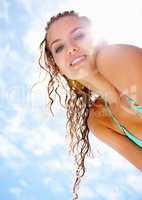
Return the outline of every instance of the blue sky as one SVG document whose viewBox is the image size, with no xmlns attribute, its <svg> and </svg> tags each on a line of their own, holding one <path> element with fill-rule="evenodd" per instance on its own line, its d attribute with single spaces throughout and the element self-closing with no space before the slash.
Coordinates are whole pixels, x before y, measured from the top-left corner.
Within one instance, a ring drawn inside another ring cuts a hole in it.
<svg viewBox="0 0 142 200">
<path fill-rule="evenodd" d="M 61 0 L 1 0 L 0 7 L 0 91 L 0 200 L 55 200 L 59 199 L 66 200 L 71 199 L 74 176 L 73 160 L 69 155 L 67 147 L 65 124 L 66 122 L 65 111 L 60 106 L 58 101 L 55 103 L 54 110 L 55 115 L 53 119 L 48 113 L 46 105 L 47 101 L 46 86 L 47 80 L 37 85 L 31 94 L 31 87 L 34 82 L 43 79 L 46 74 L 42 73 L 39 78 L 40 71 L 37 63 L 39 54 L 38 46 L 44 35 L 44 28 L 50 16 L 55 14 L 59 11 L 75 9 L 75 10 L 92 18 L 100 35 L 111 43 L 130 43 L 142 47 L 142 28 L 141 24 L 142 18 L 142 4 L 140 0 L 130 1 L 107 1 L 99 0 L 101 1 Z M 91 134 L 90 138 L 93 149 L 95 153 L 95 160 L 87 158 L 87 171 L 80 188 L 80 200 L 138 200 L 142 199 L 142 174 L 133 166 L 112 149 L 98 140 Z"/>
</svg>

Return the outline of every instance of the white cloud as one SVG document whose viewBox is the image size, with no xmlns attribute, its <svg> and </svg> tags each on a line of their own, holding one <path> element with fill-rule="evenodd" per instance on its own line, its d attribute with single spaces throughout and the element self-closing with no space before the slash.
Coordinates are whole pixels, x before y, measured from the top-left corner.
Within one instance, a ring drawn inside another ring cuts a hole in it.
<svg viewBox="0 0 142 200">
<path fill-rule="evenodd" d="M 111 183 L 106 184 L 100 183 L 102 184 L 97 183 L 95 186 L 96 195 L 97 195 L 101 196 L 105 198 L 105 200 L 118 200 L 123 199 L 123 196 L 118 187 L 110 184 Z"/>
<path fill-rule="evenodd" d="M 44 31 L 44 27 L 41 23 L 40 25 L 40 21 L 36 21 L 36 23 L 32 26 L 34 27 L 30 27 L 30 30 L 28 30 L 23 39 L 23 40 L 25 47 L 29 53 L 30 53 L 36 57 L 36 58 L 40 56 L 38 55 L 39 51 L 39 46 L 41 42 L 44 38 L 45 34 Z"/>
<path fill-rule="evenodd" d="M 27 181 L 28 180 L 20 179 L 19 182 L 20 186 L 23 187 L 29 187 L 29 185 Z"/>
<path fill-rule="evenodd" d="M 5 90 L 6 85 L 5 80 L 4 82 L 1 78 L 0 80 L 0 99 L 5 99 L 6 97 L 6 88 Z M 1 112 L 0 110 L 0 116 L 1 114 L 2 110 Z"/>
<path fill-rule="evenodd" d="M 60 122 L 58 127 L 53 129 L 48 128 L 48 124 L 46 123 L 49 123 L 47 117 L 38 118 L 35 116 L 35 113 L 33 113 L 33 119 L 37 120 L 41 122 L 41 127 L 37 127 L 37 128 L 32 127 L 32 130 L 30 130 L 26 127 L 25 120 L 29 120 L 25 118 L 27 113 L 29 112 L 29 107 L 24 106 L 16 104 L 13 104 L 11 108 L 14 112 L 15 110 L 15 115 L 11 117 L 7 118 L 6 116 L 3 116 L 5 121 L 6 121 L 6 125 L 3 131 L 5 135 L 8 139 L 14 143 L 17 143 L 18 140 L 22 146 L 27 150 L 34 154 L 34 155 L 39 156 L 47 155 L 55 146 L 59 145 L 64 146 L 66 142 L 62 127 L 60 127 Z M 41 113 L 36 113 L 37 115 L 37 116 Z M 54 119 L 52 120 L 58 120 L 56 119 L 58 118 Z"/>
<path fill-rule="evenodd" d="M 11 118 L 9 117 L 8 119 L 4 119 L 7 121 L 7 124 L 4 130 L 4 131 L 8 138 L 12 139 L 10 140 L 15 140 L 16 136 L 18 140 L 18 134 L 20 137 L 20 133 L 24 132 L 24 129 L 26 128 L 22 127 L 22 124 L 25 117 L 25 115 L 27 111 L 24 106 L 23 108 L 22 106 L 17 104 L 13 104 L 12 106 L 11 104 L 11 108 L 17 113 L 12 117 Z M 10 133 L 12 134 L 9 134 Z"/>
<path fill-rule="evenodd" d="M 1 46 L 0 51 L 1 58 L 0 61 L 0 70 L 1 70 L 5 67 L 5 63 L 7 56 L 8 58 L 11 51 L 9 43 L 8 45 L 7 43 L 3 49 Z"/>
<path fill-rule="evenodd" d="M 25 155 L 24 154 L 21 150 L 16 147 L 16 145 L 12 144 L 7 138 L 1 135 L 0 136 L 0 156 L 6 158 L 11 158 L 15 159 L 13 158 L 21 159 L 25 159 Z"/>
<path fill-rule="evenodd" d="M 12 75 L 16 75 L 14 74 L 15 72 L 16 74 L 17 70 L 16 68 L 18 64 L 18 67 L 19 67 L 19 63 L 20 63 L 20 65 L 24 64 L 24 61 L 21 56 L 19 52 L 15 49 L 11 47 L 9 43 L 7 43 L 2 47 L 0 47 L 0 53 L 1 57 L 0 62 L 0 72 L 4 72 L 8 74 L 10 78 L 11 73 L 10 75 L 8 69 L 10 68 L 11 71 L 13 71 L 13 73 Z M 23 73 L 25 69 L 26 71 L 26 64 L 25 67 L 23 70 Z M 20 72 L 19 68 L 18 68 L 18 73 L 20 74 Z M 10 91 L 13 88 L 9 88 Z M 2 79 L 2 75 L 1 77 L 0 81 Z M 7 94 L 5 90 L 6 96 Z M 6 81 L 5 84 L 6 86 Z M 8 63 L 7 61 L 8 59 Z"/>
<path fill-rule="evenodd" d="M 62 158 L 62 154 L 58 159 L 54 159 L 54 157 L 51 161 L 51 159 L 47 159 L 49 160 L 47 161 L 43 163 L 42 162 L 43 168 L 47 168 L 49 170 L 54 172 L 61 171 L 67 171 L 65 172 L 69 171 L 71 172 L 73 168 L 73 163 L 71 162 L 71 158 L 69 161 L 69 156 L 63 159 Z M 42 169 L 42 166 L 41 167 Z"/>
<path fill-rule="evenodd" d="M 86 185 L 82 186 L 81 185 L 79 192 L 79 198 L 83 199 L 92 198 L 93 199 L 94 198 L 95 200 L 95 193 L 91 188 L 93 187 L 90 188 Z"/>
<path fill-rule="evenodd" d="M 60 135 L 56 130 L 52 130 L 47 127 L 40 127 L 42 128 L 37 128 L 32 131 L 29 131 L 28 133 L 28 137 L 25 138 L 24 147 L 27 150 L 31 152 L 35 155 L 39 156 L 48 155 L 50 151 L 54 149 L 52 148 L 58 145 L 64 145 L 65 141 L 63 135 Z"/>
<path fill-rule="evenodd" d="M 24 45 L 28 52 L 35 56 L 35 58 L 39 57 L 39 46 L 41 42 L 44 38 L 45 34 L 45 30 L 46 24 L 49 19 L 51 15 L 51 11 L 48 8 L 51 2 L 48 0 L 42 1 L 34 0 L 36 1 L 29 0 L 31 1 L 26 0 L 22 0 L 22 2 L 27 10 L 28 10 L 30 15 L 29 18 L 30 20 L 29 27 L 26 32 L 24 38 L 23 36 L 23 41 Z"/>
<path fill-rule="evenodd" d="M 9 190 L 9 192 L 15 196 L 16 196 L 16 199 L 20 199 L 22 191 L 22 188 L 21 188 L 17 186 L 18 187 L 11 187 Z"/>
<path fill-rule="evenodd" d="M 19 3 L 23 4 L 24 7 L 27 12 L 30 13 L 32 10 L 32 6 L 34 1 L 32 0 L 16 0 L 20 2 Z"/>
<path fill-rule="evenodd" d="M 62 193 L 65 192 L 65 189 L 60 183 L 56 182 L 54 184 L 53 191 L 58 193 Z"/>
<path fill-rule="evenodd" d="M 51 191 L 55 193 L 61 193 L 65 192 L 65 188 L 57 181 L 54 179 L 50 177 L 44 177 L 43 179 L 43 183 L 48 187 L 46 188 L 50 188 L 50 192 Z"/>
<path fill-rule="evenodd" d="M 9 17 L 9 12 L 8 14 L 9 4 L 7 0 L 1 0 L 0 7 L 0 19 L 4 19 L 6 23 L 7 21 L 8 23 Z"/>
<path fill-rule="evenodd" d="M 47 185 L 48 186 L 49 184 L 50 186 L 53 181 L 53 178 L 48 176 L 47 176 L 43 178 L 43 183 Z"/>
<path fill-rule="evenodd" d="M 131 188 L 137 192 L 142 193 L 142 174 L 137 174 L 139 175 L 133 174 L 129 174 L 127 175 L 125 180 L 127 184 L 131 187 L 133 187 Z"/>
</svg>

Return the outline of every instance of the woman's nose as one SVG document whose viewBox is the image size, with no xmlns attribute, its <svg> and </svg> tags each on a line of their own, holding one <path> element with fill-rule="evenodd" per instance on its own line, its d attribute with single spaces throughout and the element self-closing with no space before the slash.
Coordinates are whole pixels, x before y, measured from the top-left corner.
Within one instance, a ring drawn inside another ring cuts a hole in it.
<svg viewBox="0 0 142 200">
<path fill-rule="evenodd" d="M 79 48 L 78 47 L 74 45 L 70 45 L 68 48 L 68 54 L 73 54 L 79 51 Z"/>
</svg>

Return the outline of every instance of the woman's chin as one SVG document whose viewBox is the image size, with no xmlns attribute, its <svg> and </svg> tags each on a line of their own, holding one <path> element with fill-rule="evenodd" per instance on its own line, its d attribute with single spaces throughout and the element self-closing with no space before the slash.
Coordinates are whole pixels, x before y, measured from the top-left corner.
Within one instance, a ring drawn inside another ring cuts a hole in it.
<svg viewBox="0 0 142 200">
<path fill-rule="evenodd" d="M 76 74 L 75 75 L 75 79 L 78 80 L 84 80 L 88 79 L 90 75 L 88 74 L 90 74 L 89 70 L 88 70 L 84 68 L 80 68 Z"/>
</svg>

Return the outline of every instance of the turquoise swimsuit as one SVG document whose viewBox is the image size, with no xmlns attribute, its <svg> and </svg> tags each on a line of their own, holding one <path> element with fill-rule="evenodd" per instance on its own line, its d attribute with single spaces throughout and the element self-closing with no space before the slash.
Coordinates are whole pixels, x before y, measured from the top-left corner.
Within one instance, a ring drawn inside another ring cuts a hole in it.
<svg viewBox="0 0 142 200">
<path fill-rule="evenodd" d="M 106 109 L 111 116 L 114 122 L 117 126 L 117 127 L 123 131 L 127 137 L 131 140 L 141 148 L 142 148 L 142 140 L 139 139 L 135 136 L 126 128 L 121 124 L 119 122 L 116 118 L 112 113 L 108 105 L 108 102 L 105 102 Z M 131 107 L 131 108 L 140 113 L 142 113 L 142 106 L 136 104 L 135 100 L 134 100 L 131 98 L 127 96 L 128 98 L 129 103 L 130 101 Z"/>
</svg>

